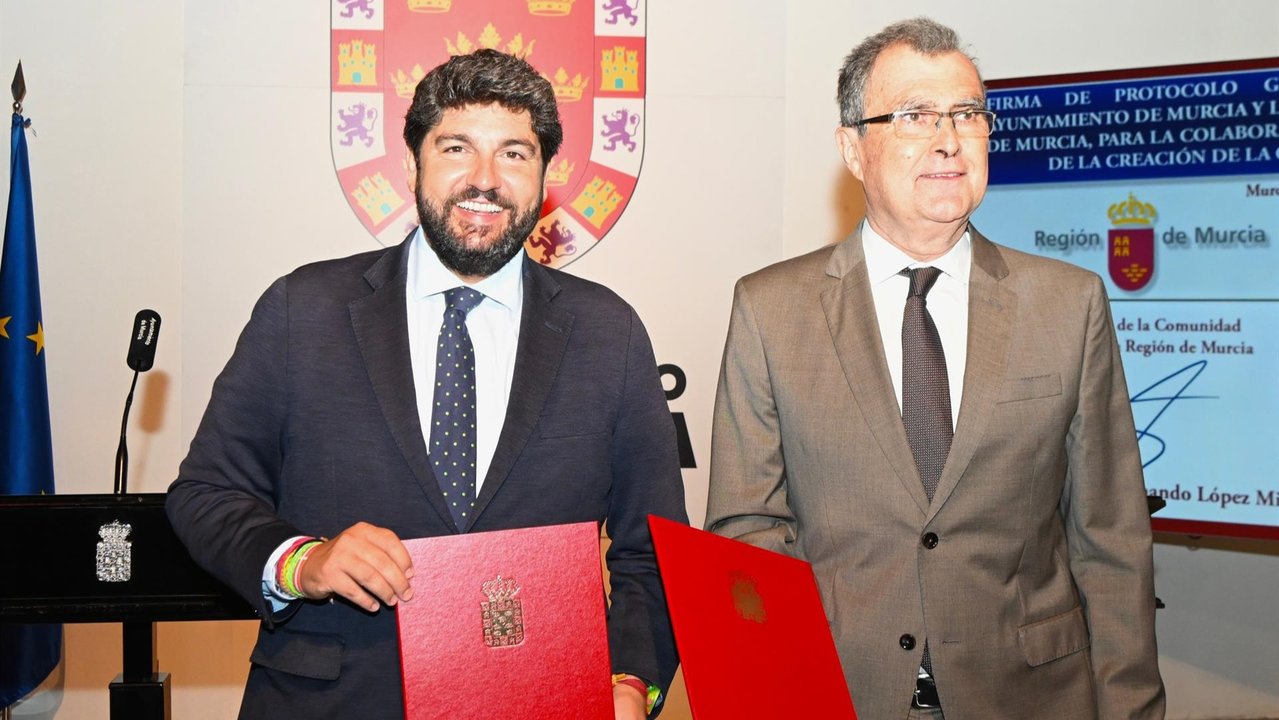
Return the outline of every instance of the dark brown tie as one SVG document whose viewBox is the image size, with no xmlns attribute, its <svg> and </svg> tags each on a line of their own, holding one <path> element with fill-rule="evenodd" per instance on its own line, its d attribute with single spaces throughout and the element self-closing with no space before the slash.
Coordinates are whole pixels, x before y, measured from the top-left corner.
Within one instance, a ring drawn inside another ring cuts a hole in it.
<svg viewBox="0 0 1279 720">
<path fill-rule="evenodd" d="M 927 308 L 926 296 L 942 272 L 934 267 L 905 269 L 899 273 L 910 277 L 910 288 L 904 312 L 902 332 L 903 365 L 902 382 L 902 416 L 911 450 L 928 499 L 932 502 L 951 444 L 953 432 L 948 380 L 944 352 L 936 326 Z M 930 677 L 933 673 L 929 647 L 926 641 L 921 664 Z"/>
<path fill-rule="evenodd" d="M 902 330 L 903 369 L 902 376 L 902 418 L 914 459 L 929 501 L 933 498 L 949 451 L 953 435 L 952 416 L 945 356 L 936 326 L 927 308 L 926 296 L 942 272 L 934 266 L 902 270 L 901 274 L 910 276 L 910 289 L 905 307 Z"/>
</svg>

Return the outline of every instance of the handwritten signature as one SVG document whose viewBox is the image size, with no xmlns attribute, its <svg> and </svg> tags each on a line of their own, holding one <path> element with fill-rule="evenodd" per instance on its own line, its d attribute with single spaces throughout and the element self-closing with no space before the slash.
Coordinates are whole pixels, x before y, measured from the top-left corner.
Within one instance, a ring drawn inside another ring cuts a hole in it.
<svg viewBox="0 0 1279 720">
<path fill-rule="evenodd" d="M 1167 448 L 1165 440 L 1151 432 L 1155 424 L 1174 403 L 1185 400 L 1194 400 L 1217 399 L 1217 396 L 1199 395 L 1189 395 L 1185 392 L 1199 377 L 1207 367 L 1209 361 L 1201 360 L 1191 364 L 1164 377 L 1131 397 L 1130 401 L 1134 408 L 1134 416 L 1138 415 L 1135 408 L 1138 403 L 1156 403 L 1153 417 L 1142 427 L 1136 428 L 1139 447 L 1155 444 L 1156 449 L 1153 456 L 1143 462 L 1143 468 L 1150 465 L 1162 456 Z"/>
</svg>

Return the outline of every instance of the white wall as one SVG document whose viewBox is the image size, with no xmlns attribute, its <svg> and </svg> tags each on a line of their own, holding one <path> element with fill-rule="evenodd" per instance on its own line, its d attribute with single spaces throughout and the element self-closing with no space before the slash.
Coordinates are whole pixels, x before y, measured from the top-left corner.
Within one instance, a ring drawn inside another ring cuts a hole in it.
<svg viewBox="0 0 1279 720">
<path fill-rule="evenodd" d="M 332 169 L 328 132 L 329 4 L 317 0 L 117 3 L 0 0 L 0 77 L 6 80 L 21 57 L 30 91 L 25 106 L 38 135 L 29 137 L 41 263 L 58 488 L 60 492 L 109 492 L 117 423 L 130 375 L 123 361 L 128 327 L 136 309 L 152 306 L 165 317 L 156 368 L 141 382 L 130 428 L 132 490 L 164 491 L 198 423 L 210 388 L 257 296 L 273 278 L 304 262 L 375 247 L 347 206 Z M 903 0 L 890 4 L 809 0 L 775 3 L 653 1 L 648 14 L 649 48 L 646 153 L 637 192 L 612 234 L 568 270 L 607 283 L 635 304 L 653 336 L 659 362 L 679 364 L 688 375 L 689 389 L 671 407 L 687 416 L 699 466 L 685 474 L 693 522 L 703 518 L 712 399 L 733 279 L 763 265 L 842 237 L 862 211 L 858 186 L 847 178 L 833 149 L 835 73 L 854 42 L 895 19 L 923 13 L 954 25 L 973 46 L 988 78 L 1272 56 L 1279 36 L 1279 5 L 1269 0 L 1234 0 L 1214 6 L 1190 0 L 1053 4 Z M 1158 590 L 1170 606 L 1159 614 L 1161 661 L 1169 686 L 1170 718 L 1279 716 L 1279 632 L 1266 606 L 1279 584 L 1277 551 L 1221 542 L 1205 548 L 1180 542 L 1156 547 Z M 254 632 L 252 622 L 161 625 L 160 667 L 174 674 L 176 718 L 224 718 L 234 714 Z M 66 692 L 57 718 L 106 717 L 106 685 L 119 666 L 119 627 L 83 624 L 67 628 Z M 685 709 L 672 707 L 667 717 L 687 717 Z"/>
</svg>

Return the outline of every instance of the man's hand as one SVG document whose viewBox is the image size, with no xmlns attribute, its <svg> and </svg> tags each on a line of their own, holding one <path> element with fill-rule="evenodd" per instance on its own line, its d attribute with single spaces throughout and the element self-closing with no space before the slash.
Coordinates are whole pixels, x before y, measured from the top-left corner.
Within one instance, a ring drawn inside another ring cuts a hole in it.
<svg viewBox="0 0 1279 720">
<path fill-rule="evenodd" d="M 309 553 L 299 570 L 298 587 L 307 598 L 318 599 L 338 595 L 372 612 L 378 611 L 380 601 L 388 606 L 411 600 L 413 593 L 409 580 L 413 574 L 411 559 L 400 539 L 389 530 L 361 522 L 345 530 L 336 537 L 317 546 Z"/>
<path fill-rule="evenodd" d="M 646 697 L 635 688 L 624 684 L 613 685 L 613 696 L 615 716 L 616 720 L 644 720 L 646 716 Z"/>
</svg>

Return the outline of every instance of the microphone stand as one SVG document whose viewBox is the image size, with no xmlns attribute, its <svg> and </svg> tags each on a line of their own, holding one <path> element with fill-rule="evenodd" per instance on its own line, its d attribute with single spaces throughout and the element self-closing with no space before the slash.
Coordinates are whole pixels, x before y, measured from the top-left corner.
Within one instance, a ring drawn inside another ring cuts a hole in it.
<svg viewBox="0 0 1279 720">
<path fill-rule="evenodd" d="M 140 371 L 135 370 L 131 386 L 125 401 L 121 426 L 119 443 L 115 460 L 114 485 L 114 494 L 119 495 L 127 494 L 128 458 L 128 453 L 126 436 L 128 419 Z"/>
<path fill-rule="evenodd" d="M 169 674 L 157 672 L 155 656 L 156 642 L 154 623 L 149 620 L 123 620 L 122 627 L 124 670 L 110 683 L 111 717 L 123 716 L 136 717 L 140 715 L 157 720 L 168 720 L 172 717 L 169 702 Z M 115 462 L 115 495 L 127 495 L 128 453 L 126 436 L 128 419 L 140 371 L 135 369 L 130 389 L 125 401 L 119 441 Z"/>
</svg>

